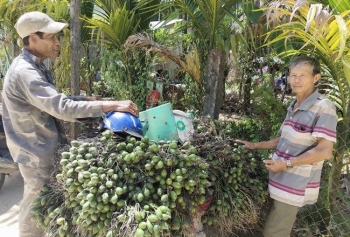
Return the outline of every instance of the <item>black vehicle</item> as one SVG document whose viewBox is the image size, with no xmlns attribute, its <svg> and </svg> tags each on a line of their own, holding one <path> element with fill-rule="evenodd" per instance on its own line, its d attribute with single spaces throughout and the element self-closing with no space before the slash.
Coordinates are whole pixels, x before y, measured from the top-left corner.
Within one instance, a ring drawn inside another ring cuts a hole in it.
<svg viewBox="0 0 350 237">
<path fill-rule="evenodd" d="M 4 131 L 2 120 L 2 115 L 0 115 L 0 191 L 4 183 L 6 176 L 18 170 L 18 165 L 13 160 L 6 144 L 6 137 Z"/>
</svg>

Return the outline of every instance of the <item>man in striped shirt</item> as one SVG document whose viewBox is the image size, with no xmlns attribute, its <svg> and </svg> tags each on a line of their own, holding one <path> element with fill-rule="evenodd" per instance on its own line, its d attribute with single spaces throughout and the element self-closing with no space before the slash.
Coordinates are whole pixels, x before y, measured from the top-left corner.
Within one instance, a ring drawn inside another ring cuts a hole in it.
<svg viewBox="0 0 350 237">
<path fill-rule="evenodd" d="M 286 117 L 280 129 L 278 137 L 269 141 L 254 143 L 242 141 L 247 149 L 275 149 L 275 152 L 271 160 L 264 160 L 265 167 L 269 170 L 269 190 L 271 198 L 274 200 L 263 231 L 264 237 L 285 237 L 289 236 L 296 218 L 299 208 L 307 204 L 312 204 L 316 202 L 318 197 L 320 184 L 321 172 L 324 160 L 328 159 L 332 157 L 333 146 L 336 141 L 336 132 L 337 118 L 335 105 L 329 100 L 320 94 L 315 88 L 315 83 L 321 78 L 320 71 L 321 71 L 319 62 L 313 57 L 303 55 L 293 59 L 290 64 L 290 72 L 288 80 L 292 89 L 296 96 L 294 100 L 288 108 Z"/>
</svg>

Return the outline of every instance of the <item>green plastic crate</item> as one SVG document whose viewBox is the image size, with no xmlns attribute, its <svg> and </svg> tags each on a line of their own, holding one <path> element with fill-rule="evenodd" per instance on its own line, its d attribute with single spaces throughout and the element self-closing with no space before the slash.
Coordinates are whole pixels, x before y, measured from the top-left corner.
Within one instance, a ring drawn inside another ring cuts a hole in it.
<svg viewBox="0 0 350 237">
<path fill-rule="evenodd" d="M 143 135 L 156 142 L 165 141 L 178 140 L 179 138 L 171 104 L 167 103 L 150 109 L 148 109 L 139 113 L 139 119 L 141 120 L 143 127 Z"/>
</svg>

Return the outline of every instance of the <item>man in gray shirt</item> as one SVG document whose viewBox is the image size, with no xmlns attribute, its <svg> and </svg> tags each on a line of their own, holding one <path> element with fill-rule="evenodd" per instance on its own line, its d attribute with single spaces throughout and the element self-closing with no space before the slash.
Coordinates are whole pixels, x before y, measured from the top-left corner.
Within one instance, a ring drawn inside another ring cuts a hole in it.
<svg viewBox="0 0 350 237">
<path fill-rule="evenodd" d="M 70 97 L 58 92 L 52 81 L 51 75 L 45 66 L 44 61 L 49 58 L 54 59 L 58 57 L 60 49 L 60 42 L 56 34 L 66 27 L 67 23 L 56 22 L 44 13 L 38 12 L 30 12 L 22 15 L 18 20 L 15 26 L 17 32 L 23 41 L 24 47 L 21 55 L 15 58 L 5 76 L 2 97 L 3 122 L 8 146 L 14 161 L 19 164 L 19 168 L 24 180 L 24 192 L 19 214 L 20 237 L 39 237 L 44 235 L 43 230 L 36 227 L 31 220 L 30 208 L 31 204 L 44 184 L 48 182 L 53 169 L 52 159 L 57 150 L 57 146 L 62 142 L 62 131 L 57 121 L 59 119 L 72 122 L 76 122 L 78 118 L 98 117 L 109 111 L 115 111 L 128 112 L 138 116 L 138 107 L 131 101 L 99 101 L 81 97 Z"/>
</svg>

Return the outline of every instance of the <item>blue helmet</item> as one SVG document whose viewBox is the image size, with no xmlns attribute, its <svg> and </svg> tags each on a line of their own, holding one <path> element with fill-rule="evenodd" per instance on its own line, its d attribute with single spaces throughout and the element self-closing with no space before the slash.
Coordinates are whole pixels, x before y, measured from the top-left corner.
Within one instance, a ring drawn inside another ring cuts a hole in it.
<svg viewBox="0 0 350 237">
<path fill-rule="evenodd" d="M 130 135 L 136 137 L 142 138 L 143 136 L 142 124 L 140 120 L 135 116 L 129 113 L 125 112 L 108 112 L 102 124 L 102 128 L 105 128 L 117 133 L 120 133 L 126 135 Z"/>
</svg>

